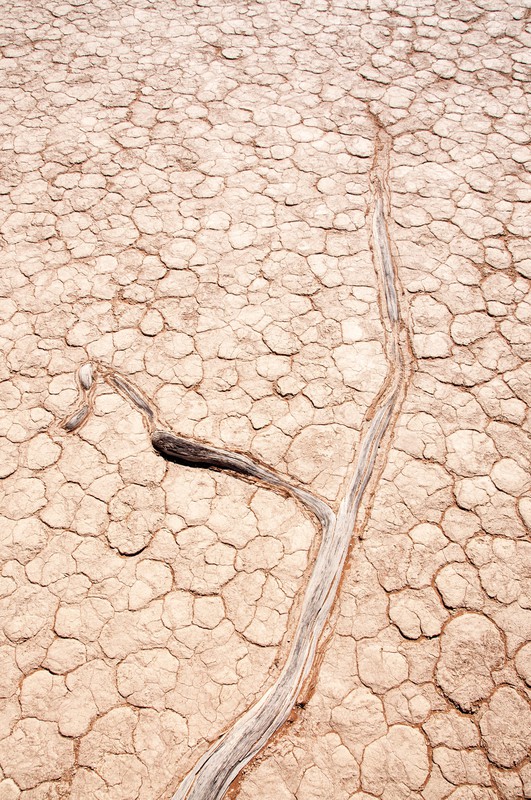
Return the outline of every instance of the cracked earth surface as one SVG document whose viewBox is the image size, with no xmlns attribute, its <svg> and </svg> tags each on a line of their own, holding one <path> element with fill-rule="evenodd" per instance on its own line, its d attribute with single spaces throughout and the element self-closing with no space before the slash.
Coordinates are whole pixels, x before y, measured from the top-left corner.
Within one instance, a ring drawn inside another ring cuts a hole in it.
<svg viewBox="0 0 531 800">
<path fill-rule="evenodd" d="M 77 408 L 76 372 L 88 361 L 131 381 L 177 435 L 248 455 L 339 510 L 370 414 L 377 408 L 388 371 L 387 333 L 371 235 L 375 172 L 384 142 L 387 221 L 408 343 L 407 391 L 378 464 L 375 486 L 356 525 L 352 548 L 311 677 L 290 717 L 230 790 L 241 800 L 444 800 L 518 800 L 531 797 L 531 686 L 530 295 L 528 73 L 530 40 L 524 3 L 498 0 L 389 0 L 229 2 L 30 2 L 4 3 L 0 36 L 2 54 L 0 216 L 3 245 L 0 358 L 2 517 L 0 528 L 0 800 L 169 800 L 207 748 L 271 688 L 286 661 L 322 533 L 298 500 L 228 474 L 168 463 L 153 450 L 142 416 L 107 384 L 98 384 L 93 412 L 81 429 L 69 435 L 58 423 Z"/>
</svg>

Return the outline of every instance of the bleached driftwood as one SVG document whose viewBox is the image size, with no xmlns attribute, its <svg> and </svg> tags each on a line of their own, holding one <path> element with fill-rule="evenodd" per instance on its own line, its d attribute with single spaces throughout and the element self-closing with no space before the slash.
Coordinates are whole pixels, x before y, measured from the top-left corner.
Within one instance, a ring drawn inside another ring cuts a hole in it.
<svg viewBox="0 0 531 800">
<path fill-rule="evenodd" d="M 316 516 L 322 531 L 321 542 L 305 592 L 289 652 L 280 674 L 260 699 L 241 716 L 213 743 L 184 778 L 172 800 L 219 800 L 242 769 L 264 746 L 272 736 L 288 719 L 314 664 L 318 643 L 332 608 L 364 495 L 375 470 L 378 454 L 404 393 L 406 373 L 406 340 L 400 319 L 396 280 L 385 216 L 385 197 L 380 177 L 374 179 L 371 246 L 380 289 L 380 312 L 385 333 L 388 373 L 383 388 L 367 413 L 362 430 L 361 444 L 351 479 L 337 514 L 321 499 L 246 455 L 214 447 L 182 437 L 160 427 L 156 413 L 149 402 L 129 380 L 113 371 L 84 364 L 77 373 L 82 399 L 82 406 L 62 423 L 69 433 L 80 428 L 89 417 L 98 374 L 144 415 L 153 447 L 166 459 L 195 467 L 228 471 L 236 476 L 260 482 L 274 491 L 289 492 Z"/>
</svg>

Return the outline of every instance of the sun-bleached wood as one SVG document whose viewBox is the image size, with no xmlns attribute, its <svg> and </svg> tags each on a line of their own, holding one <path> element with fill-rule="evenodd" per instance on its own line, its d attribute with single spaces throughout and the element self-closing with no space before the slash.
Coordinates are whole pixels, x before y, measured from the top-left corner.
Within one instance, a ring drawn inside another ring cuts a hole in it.
<svg viewBox="0 0 531 800">
<path fill-rule="evenodd" d="M 262 749 L 272 736 L 288 719 L 314 664 L 319 641 L 333 605 L 365 492 L 374 472 L 380 447 L 390 428 L 405 387 L 405 340 L 401 326 L 396 284 L 396 271 L 393 264 L 385 214 L 385 198 L 380 177 L 374 179 L 371 243 L 374 263 L 380 289 L 380 308 L 386 341 L 388 373 L 382 389 L 366 415 L 360 447 L 353 473 L 337 514 L 320 498 L 246 455 L 218 448 L 180 436 L 164 429 L 150 403 L 128 379 L 112 370 L 84 364 L 77 373 L 83 405 L 61 424 L 69 433 L 78 430 L 89 418 L 98 375 L 143 414 L 155 450 L 167 460 L 193 467 L 227 471 L 238 477 L 259 482 L 274 491 L 288 492 L 314 514 L 321 527 L 321 541 L 304 594 L 298 621 L 292 637 L 292 644 L 280 674 L 259 700 L 210 746 L 184 778 L 171 800 L 220 800 L 245 765 Z"/>
</svg>

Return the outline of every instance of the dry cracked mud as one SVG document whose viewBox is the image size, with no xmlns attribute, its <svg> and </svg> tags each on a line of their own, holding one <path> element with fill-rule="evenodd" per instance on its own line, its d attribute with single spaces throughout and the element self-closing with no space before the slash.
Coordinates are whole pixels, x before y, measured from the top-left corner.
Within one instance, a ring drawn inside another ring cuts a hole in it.
<svg viewBox="0 0 531 800">
<path fill-rule="evenodd" d="M 239 800 L 514 800 L 531 797 L 531 512 L 530 441 L 531 365 L 529 74 L 531 36 L 523 0 L 276 0 L 241 2 L 193 0 L 27 0 L 3 3 L 0 25 L 1 130 L 0 417 L 0 800 L 162 800 L 192 796 L 189 783 L 203 755 L 273 692 L 291 656 L 327 532 L 302 497 L 312 497 L 337 517 L 389 396 L 393 398 L 352 536 L 337 596 L 290 712 L 244 767 L 228 792 Z M 274 490 L 263 477 L 170 462 L 153 449 L 153 420 L 178 437 L 265 467 L 284 482 Z"/>
</svg>

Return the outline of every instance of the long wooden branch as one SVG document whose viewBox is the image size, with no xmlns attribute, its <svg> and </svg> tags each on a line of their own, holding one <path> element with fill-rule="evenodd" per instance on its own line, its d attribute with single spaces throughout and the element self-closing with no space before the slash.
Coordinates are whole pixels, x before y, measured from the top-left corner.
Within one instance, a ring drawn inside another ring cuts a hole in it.
<svg viewBox="0 0 531 800">
<path fill-rule="evenodd" d="M 233 452 L 198 443 L 163 430 L 155 430 L 152 434 L 151 439 L 153 447 L 166 458 L 190 466 L 208 468 L 233 472 L 238 476 L 243 475 L 261 481 L 274 490 L 283 489 L 295 496 L 311 511 L 315 514 L 323 527 L 332 524 L 335 517 L 334 512 L 326 503 L 309 492 L 295 485 L 268 468 L 247 456 Z"/>
<path fill-rule="evenodd" d="M 384 387 L 368 413 L 363 427 L 361 444 L 354 472 L 337 515 L 323 500 L 245 455 L 217 448 L 182 437 L 161 428 L 154 410 L 141 392 L 126 379 L 111 370 L 102 370 L 102 378 L 144 415 L 154 448 L 166 459 L 190 466 L 230 471 L 238 476 L 260 481 L 273 490 L 291 493 L 316 516 L 322 528 L 321 542 L 304 595 L 299 618 L 285 663 L 277 678 L 260 699 L 245 712 L 230 728 L 215 741 L 183 779 L 172 800 L 220 800 L 241 770 L 263 747 L 288 718 L 314 664 L 318 643 L 332 608 L 351 543 L 360 506 L 373 473 L 381 444 L 390 427 L 405 386 L 404 352 L 396 284 L 396 272 L 393 264 L 385 216 L 385 198 L 380 178 L 375 178 L 371 246 L 380 288 L 380 311 L 385 332 L 388 372 Z M 96 374 L 88 363 L 78 371 L 78 380 L 83 399 L 82 407 L 62 423 L 67 432 L 77 430 L 90 416 Z"/>
</svg>

